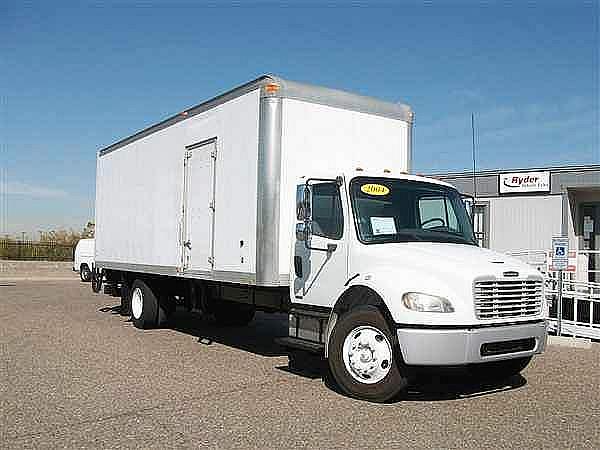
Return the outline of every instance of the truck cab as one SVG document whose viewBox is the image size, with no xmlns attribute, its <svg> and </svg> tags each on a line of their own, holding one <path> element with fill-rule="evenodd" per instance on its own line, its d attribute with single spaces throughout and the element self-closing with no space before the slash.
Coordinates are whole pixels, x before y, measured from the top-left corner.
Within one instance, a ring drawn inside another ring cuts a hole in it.
<svg viewBox="0 0 600 450">
<path fill-rule="evenodd" d="M 349 173 L 328 177 L 300 179 L 296 187 L 296 218 L 290 292 L 293 307 L 290 316 L 290 338 L 322 343 L 333 375 L 347 393 L 372 400 L 385 400 L 407 385 L 411 366 L 467 366 L 472 372 L 483 376 L 506 377 L 517 373 L 525 367 L 533 355 L 542 353 L 546 342 L 546 308 L 543 292 L 543 279 L 537 271 L 515 259 L 477 246 L 469 215 L 459 192 L 452 186 L 439 180 L 399 173 L 393 175 L 390 170 L 368 172 L 359 168 Z"/>
</svg>

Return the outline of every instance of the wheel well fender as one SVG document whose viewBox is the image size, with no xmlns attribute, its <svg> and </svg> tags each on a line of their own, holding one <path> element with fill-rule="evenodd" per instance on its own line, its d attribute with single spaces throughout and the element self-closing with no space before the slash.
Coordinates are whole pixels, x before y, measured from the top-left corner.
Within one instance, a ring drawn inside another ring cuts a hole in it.
<svg viewBox="0 0 600 450">
<path fill-rule="evenodd" d="M 378 308 L 388 323 L 392 332 L 394 329 L 394 321 L 388 308 L 381 296 L 374 290 L 368 286 L 360 285 L 352 285 L 340 295 L 333 308 L 327 324 L 325 339 L 325 356 L 328 356 L 329 339 L 339 317 L 351 310 L 360 306 L 372 306 Z"/>
</svg>

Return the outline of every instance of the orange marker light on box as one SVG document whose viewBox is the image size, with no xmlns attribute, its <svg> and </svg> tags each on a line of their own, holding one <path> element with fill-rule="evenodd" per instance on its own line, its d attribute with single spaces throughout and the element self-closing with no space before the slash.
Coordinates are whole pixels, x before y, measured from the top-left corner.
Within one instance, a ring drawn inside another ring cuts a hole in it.
<svg viewBox="0 0 600 450">
<path fill-rule="evenodd" d="M 272 94 L 273 93 L 277 92 L 280 88 L 281 87 L 277 84 L 273 83 L 267 83 L 264 88 L 266 93 Z"/>
</svg>

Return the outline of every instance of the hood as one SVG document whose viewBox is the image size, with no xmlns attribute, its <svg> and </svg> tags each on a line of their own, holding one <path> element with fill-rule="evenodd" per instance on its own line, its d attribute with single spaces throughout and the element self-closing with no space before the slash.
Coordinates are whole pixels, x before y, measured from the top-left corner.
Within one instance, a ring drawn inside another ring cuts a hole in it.
<svg viewBox="0 0 600 450">
<path fill-rule="evenodd" d="M 499 279 L 510 280 L 521 280 L 531 278 L 542 279 L 541 274 L 535 269 L 515 258 L 472 245 L 448 243 L 412 242 L 369 245 L 362 245 L 356 248 L 351 260 L 351 272 L 359 275 L 354 282 L 358 284 L 366 284 L 377 292 L 385 299 L 393 318 L 399 323 L 422 323 L 424 319 L 429 324 L 459 324 L 477 323 L 473 301 L 473 284 L 476 279 L 487 280 Z M 441 314 L 412 312 L 403 307 L 400 300 L 404 292 L 420 292 L 428 294 L 442 296 L 450 300 L 455 308 L 455 314 Z M 511 321 L 515 318 L 510 317 L 496 320 L 494 322 Z"/>
<path fill-rule="evenodd" d="M 394 243 L 371 245 L 363 245 L 360 253 L 364 256 L 361 260 L 377 264 L 379 266 L 391 266 L 395 267 L 407 265 L 413 270 L 422 269 L 433 275 L 448 276 L 472 280 L 479 277 L 494 277 L 499 278 L 508 277 L 521 279 L 541 275 L 534 268 L 515 258 L 507 255 L 472 245 L 449 243 L 419 242 L 410 242 L 408 243 Z M 362 271 L 370 271 L 366 266 Z"/>
</svg>

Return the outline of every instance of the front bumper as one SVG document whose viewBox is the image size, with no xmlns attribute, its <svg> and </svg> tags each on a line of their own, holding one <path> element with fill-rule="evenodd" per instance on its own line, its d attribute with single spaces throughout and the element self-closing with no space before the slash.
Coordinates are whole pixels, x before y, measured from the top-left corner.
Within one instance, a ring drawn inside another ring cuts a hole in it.
<svg viewBox="0 0 600 450">
<path fill-rule="evenodd" d="M 465 328 L 418 328 L 417 326 L 405 327 L 398 325 L 397 334 L 404 362 L 409 365 L 461 365 L 531 356 L 543 352 L 545 348 L 547 335 L 545 320 L 519 324 Z"/>
</svg>

